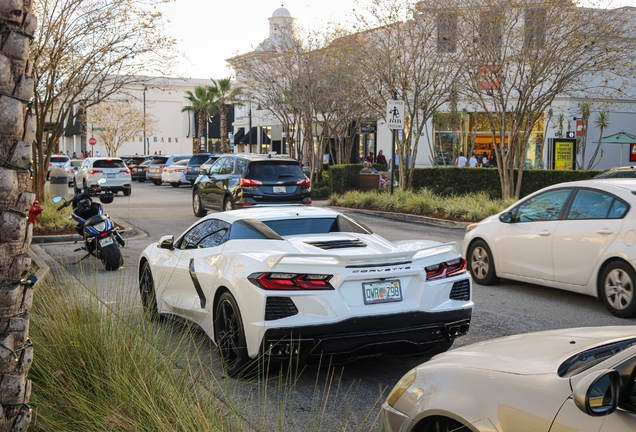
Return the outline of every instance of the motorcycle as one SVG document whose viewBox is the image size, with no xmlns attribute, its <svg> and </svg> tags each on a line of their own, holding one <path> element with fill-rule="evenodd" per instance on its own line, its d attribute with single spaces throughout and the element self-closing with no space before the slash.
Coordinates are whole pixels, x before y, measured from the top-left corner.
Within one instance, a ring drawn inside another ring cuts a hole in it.
<svg viewBox="0 0 636 432">
<path fill-rule="evenodd" d="M 125 242 L 116 229 L 115 225 L 104 211 L 101 203 L 107 204 L 112 202 L 114 198 L 113 193 L 106 193 L 99 196 L 100 203 L 94 202 L 90 195 L 91 190 L 85 186 L 84 189 L 69 200 L 66 200 L 60 196 L 53 197 L 53 202 L 58 203 L 63 200 L 66 202 L 56 209 L 60 211 L 72 204 L 73 209 L 69 218 L 77 222 L 75 229 L 83 238 L 84 245 L 74 251 L 84 250 L 88 253 L 75 264 L 92 255 L 101 260 L 107 271 L 117 270 L 123 263 L 120 247 L 125 246 Z M 103 178 L 97 181 L 98 185 L 104 184 L 107 180 Z"/>
</svg>

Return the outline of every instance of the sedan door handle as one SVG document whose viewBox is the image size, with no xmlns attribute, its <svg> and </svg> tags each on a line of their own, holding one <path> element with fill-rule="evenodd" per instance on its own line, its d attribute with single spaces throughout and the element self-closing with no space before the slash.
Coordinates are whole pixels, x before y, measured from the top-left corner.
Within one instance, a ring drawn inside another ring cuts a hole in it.
<svg viewBox="0 0 636 432">
<path fill-rule="evenodd" d="M 613 234 L 613 230 L 607 229 L 602 229 L 596 232 L 603 235 L 608 235 Z"/>
<path fill-rule="evenodd" d="M 541 232 L 540 231 L 539 236 L 549 236 L 552 234 L 547 230 L 545 230 Z"/>
</svg>

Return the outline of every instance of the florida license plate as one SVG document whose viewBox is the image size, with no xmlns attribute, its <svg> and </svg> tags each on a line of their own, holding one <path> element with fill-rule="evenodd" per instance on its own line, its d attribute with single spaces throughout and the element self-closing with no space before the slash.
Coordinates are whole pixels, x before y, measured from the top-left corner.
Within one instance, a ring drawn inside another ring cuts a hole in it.
<svg viewBox="0 0 636 432">
<path fill-rule="evenodd" d="M 273 193 L 286 193 L 286 186 L 273 186 Z"/>
<path fill-rule="evenodd" d="M 116 175 L 113 173 L 107 173 L 107 178 L 115 178 Z"/>
<path fill-rule="evenodd" d="M 386 281 L 366 282 L 362 283 L 365 304 L 370 304 L 402 301 L 402 296 L 400 282 L 399 280 L 384 280 Z"/>
<path fill-rule="evenodd" d="M 106 237 L 108 238 L 100 239 L 100 246 L 103 247 L 113 244 L 114 242 L 112 238 L 113 237 Z"/>
</svg>

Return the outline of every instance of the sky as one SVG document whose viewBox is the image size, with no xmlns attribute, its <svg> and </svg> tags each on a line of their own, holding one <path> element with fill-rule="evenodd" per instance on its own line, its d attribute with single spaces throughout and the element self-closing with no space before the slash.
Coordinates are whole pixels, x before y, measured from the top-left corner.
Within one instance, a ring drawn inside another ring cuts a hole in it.
<svg viewBox="0 0 636 432">
<path fill-rule="evenodd" d="M 174 66 L 175 73 L 187 78 L 216 79 L 229 77 L 233 73 L 227 66 L 226 59 L 250 51 L 269 36 L 269 18 L 275 10 L 283 5 L 296 20 L 297 27 L 317 29 L 331 22 L 344 23 L 352 18 L 351 12 L 356 8 L 360 9 L 371 0 L 218 0 L 173 0 L 158 7 L 170 22 L 167 27 L 168 34 L 177 39 L 179 48 L 184 54 L 179 64 Z M 600 0 L 600 7 L 636 6 L 636 0 Z"/>
</svg>

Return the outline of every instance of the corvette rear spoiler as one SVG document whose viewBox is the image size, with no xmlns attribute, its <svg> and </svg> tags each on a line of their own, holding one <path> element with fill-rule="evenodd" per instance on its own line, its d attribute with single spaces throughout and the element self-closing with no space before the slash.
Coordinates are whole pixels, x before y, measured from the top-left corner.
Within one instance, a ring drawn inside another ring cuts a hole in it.
<svg viewBox="0 0 636 432">
<path fill-rule="evenodd" d="M 362 264 L 372 264 L 385 263 L 389 265 L 396 262 L 409 261 L 413 259 L 418 253 L 426 251 L 429 256 L 433 254 L 448 251 L 459 254 L 459 248 L 456 242 L 450 242 L 444 244 L 404 251 L 395 252 L 378 255 L 368 254 L 347 255 L 325 254 L 288 253 L 273 255 L 263 260 L 269 267 L 273 269 L 283 261 L 287 263 L 305 263 L 308 261 L 317 262 L 321 262 L 325 264 L 357 265 Z"/>
</svg>

